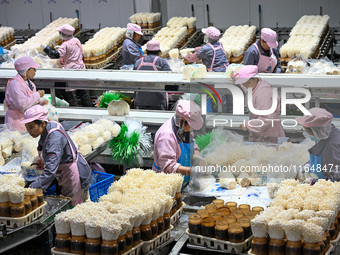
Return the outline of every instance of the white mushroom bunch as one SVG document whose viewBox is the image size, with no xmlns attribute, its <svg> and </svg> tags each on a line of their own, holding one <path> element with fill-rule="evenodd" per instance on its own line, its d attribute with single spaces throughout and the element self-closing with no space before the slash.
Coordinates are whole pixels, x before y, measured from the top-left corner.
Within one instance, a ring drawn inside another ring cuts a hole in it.
<svg viewBox="0 0 340 255">
<path fill-rule="evenodd" d="M 116 137 L 120 132 L 120 126 L 111 120 L 103 118 L 94 123 L 86 126 L 86 127 L 78 129 L 68 132 L 72 140 L 75 144 L 79 151 L 83 156 L 86 156 L 106 142 L 110 140 L 112 137 Z"/>
</svg>

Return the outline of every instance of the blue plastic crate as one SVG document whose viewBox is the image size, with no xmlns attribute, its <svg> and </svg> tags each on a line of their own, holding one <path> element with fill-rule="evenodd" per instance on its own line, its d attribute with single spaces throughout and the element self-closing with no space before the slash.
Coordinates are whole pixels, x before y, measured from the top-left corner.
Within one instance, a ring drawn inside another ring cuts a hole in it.
<svg viewBox="0 0 340 255">
<path fill-rule="evenodd" d="M 56 190 L 56 185 L 51 186 L 49 189 L 48 188 L 44 194 L 47 196 L 56 195 L 57 195 Z"/>
<path fill-rule="evenodd" d="M 89 188 L 89 192 L 91 201 L 96 202 L 98 202 L 98 199 L 102 196 L 108 193 L 108 189 L 114 181 L 114 176 L 115 175 L 106 173 L 95 171 L 93 171 L 93 173 L 96 177 L 96 183 L 90 186 Z"/>
</svg>

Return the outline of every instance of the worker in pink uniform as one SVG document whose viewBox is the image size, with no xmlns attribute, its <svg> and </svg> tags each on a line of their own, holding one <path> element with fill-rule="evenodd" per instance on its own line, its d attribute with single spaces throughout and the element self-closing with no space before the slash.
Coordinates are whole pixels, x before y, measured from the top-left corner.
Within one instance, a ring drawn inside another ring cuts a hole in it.
<svg viewBox="0 0 340 255">
<path fill-rule="evenodd" d="M 91 177 L 91 169 L 87 162 L 77 150 L 74 144 L 60 123 L 52 121 L 47 121 L 48 110 L 42 106 L 36 105 L 25 111 L 24 118 L 20 123 L 26 126 L 28 133 L 34 138 L 40 137 L 38 144 L 38 151 L 39 155 L 38 168 L 44 171 L 42 174 L 29 185 L 31 186 L 29 187 L 43 189 L 45 192 L 56 177 L 58 183 L 61 188 L 61 194 L 68 197 L 71 197 L 73 206 L 83 202 L 87 199 L 89 186 Z"/>
<path fill-rule="evenodd" d="M 7 109 L 5 117 L 5 123 L 8 123 L 11 130 L 17 130 L 21 132 L 26 131 L 25 125 L 19 123 L 24 117 L 24 112 L 29 108 L 35 105 L 39 104 L 43 105 L 48 103 L 47 100 L 41 99 L 44 95 L 44 90 L 36 90 L 35 84 L 30 80 L 34 78 L 36 72 L 36 68 L 40 67 L 31 57 L 28 56 L 17 59 L 14 64 L 15 68 L 18 73 L 15 77 L 9 80 L 6 87 L 5 102 Z"/>
<path fill-rule="evenodd" d="M 295 118 L 298 124 L 302 125 L 312 140 L 317 143 L 307 151 L 310 153 L 309 172 L 315 174 L 319 178 L 323 178 L 334 181 L 340 181 L 340 130 L 332 124 L 333 116 L 331 113 L 324 109 L 320 108 L 313 108 L 308 110 L 311 115 L 306 115 Z"/>
<path fill-rule="evenodd" d="M 80 40 L 72 36 L 75 30 L 74 27 L 68 24 L 65 24 L 60 27 L 56 29 L 61 35 L 63 42 L 58 50 L 54 50 L 49 46 L 42 44 L 41 46 L 46 54 L 53 59 L 60 59 L 61 64 L 63 65 L 65 69 L 86 69 L 85 65 L 83 61 L 83 52 Z M 82 106 L 87 107 L 91 106 L 91 102 L 90 95 L 88 90 L 76 90 L 79 97 L 80 97 Z M 76 95 L 74 91 L 69 90 L 61 94 L 65 99 L 72 106 L 78 106 Z M 57 96 L 59 96 L 61 91 L 57 90 Z"/>
<path fill-rule="evenodd" d="M 175 173 L 179 173 L 185 176 L 184 183 L 188 182 L 190 179 L 190 175 L 192 175 L 191 160 L 196 157 L 200 158 L 199 153 L 199 149 L 194 140 L 192 130 L 200 130 L 204 122 L 201 116 L 201 109 L 196 103 L 186 100 L 179 100 L 177 104 L 175 116 L 166 121 L 158 130 L 155 135 L 154 144 L 154 161 L 152 169 L 157 172 Z"/>
<path fill-rule="evenodd" d="M 241 129 L 244 131 L 249 131 L 249 141 L 258 142 L 267 142 L 278 143 L 278 137 L 285 137 L 285 135 L 281 122 L 279 114 L 280 104 L 280 100 L 277 94 L 277 105 L 275 110 L 273 113 L 266 115 L 256 115 L 250 112 L 249 120 L 245 124 L 241 124 Z M 273 90 L 267 82 L 263 80 L 258 77 L 258 67 L 255 65 L 248 65 L 250 66 L 245 66 L 239 69 L 239 72 L 235 76 L 235 84 L 243 85 L 247 90 L 248 94 L 248 88 L 252 88 L 252 101 L 253 107 L 257 110 L 268 110 L 272 107 L 273 99 Z M 277 120 L 275 121 L 269 121 L 271 120 Z"/>
<path fill-rule="evenodd" d="M 259 73 L 281 73 L 281 65 L 278 48 L 278 43 L 276 40 L 277 36 L 276 32 L 271 29 L 267 28 L 263 28 L 261 31 L 261 39 L 256 42 L 247 49 L 244 54 L 244 65 L 257 65 L 258 67 Z"/>
</svg>

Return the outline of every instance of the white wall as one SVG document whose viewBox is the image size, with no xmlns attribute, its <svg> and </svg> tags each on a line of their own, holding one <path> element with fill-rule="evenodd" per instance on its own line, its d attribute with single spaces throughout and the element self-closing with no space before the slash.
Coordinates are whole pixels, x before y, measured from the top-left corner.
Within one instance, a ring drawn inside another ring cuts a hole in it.
<svg viewBox="0 0 340 255">
<path fill-rule="evenodd" d="M 137 12 L 143 12 L 150 11 L 152 6 L 152 1 L 154 6 L 160 1 L 162 10 L 163 24 L 165 25 L 167 20 L 175 16 L 191 16 L 191 7 L 193 4 L 195 11 L 195 15 L 198 19 L 197 24 L 199 28 L 207 26 L 207 16 L 206 5 L 209 4 L 210 14 L 210 21 L 216 26 L 223 29 L 235 24 L 251 24 L 259 27 L 258 5 L 260 4 L 262 8 L 262 27 L 276 27 L 277 22 L 279 27 L 292 27 L 302 15 L 313 14 L 319 14 L 321 5 L 323 8 L 323 14 L 327 14 L 331 17 L 330 22 L 330 27 L 339 27 L 340 17 L 340 0 L 232 0 L 135 0 Z M 80 23 L 83 24 L 83 28 L 98 28 L 100 22 L 102 27 L 109 26 L 121 26 L 125 27 L 134 11 L 133 4 L 134 0 L 53 0 L 57 3 L 50 3 L 51 0 L 31 0 L 32 3 L 25 3 L 25 0 L 7 0 L 9 4 L 4 3 L 0 0 L 0 23 L 4 26 L 10 26 L 16 29 L 24 29 L 29 28 L 27 24 L 31 24 L 31 28 L 38 29 L 45 27 L 50 21 L 50 12 L 52 12 L 52 20 L 62 17 L 76 17 L 76 10 L 80 10 Z"/>
<path fill-rule="evenodd" d="M 40 29 L 44 27 L 50 23 L 50 13 L 52 13 L 52 21 L 60 17 L 66 17 L 73 18 L 77 17 L 76 10 L 79 10 L 80 14 L 80 22 L 83 26 L 83 28 L 98 28 L 100 22 L 102 27 L 109 26 L 121 26 L 125 27 L 129 21 L 129 17 L 133 14 L 133 0 L 108 0 L 104 1 L 94 0 L 56 0 L 52 1 L 46 0 L 31 0 L 32 3 L 25 3 L 25 0 L 8 0 L 9 3 L 0 4 L 0 23 L 4 26 L 10 26 L 16 29 L 24 29 L 28 28 L 28 23 L 31 23 L 31 28 Z"/>
<path fill-rule="evenodd" d="M 328 14 L 331 17 L 330 22 L 330 27 L 339 27 L 340 17 L 340 0 L 252 0 L 167 0 L 167 14 L 168 18 L 176 16 L 191 16 L 191 5 L 195 5 L 195 15 L 198 21 L 196 25 L 200 28 L 208 25 L 206 10 L 206 5 L 209 4 L 210 16 L 210 20 L 216 27 L 224 29 L 235 24 L 251 24 L 259 27 L 259 10 L 258 6 L 261 5 L 261 23 L 262 27 L 274 27 L 278 24 L 279 27 L 290 27 L 294 26 L 298 19 L 304 15 L 316 15 L 320 14 L 320 6 L 322 6 L 322 15 Z"/>
</svg>

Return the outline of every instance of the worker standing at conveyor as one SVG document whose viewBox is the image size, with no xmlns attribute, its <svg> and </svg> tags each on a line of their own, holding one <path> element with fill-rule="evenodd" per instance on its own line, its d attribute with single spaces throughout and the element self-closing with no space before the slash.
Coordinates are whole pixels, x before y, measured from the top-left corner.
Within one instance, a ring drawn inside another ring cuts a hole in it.
<svg viewBox="0 0 340 255">
<path fill-rule="evenodd" d="M 26 130 L 25 125 L 19 123 L 24 117 L 24 112 L 29 108 L 35 105 L 39 104 L 43 105 L 48 103 L 47 100 L 42 99 L 45 93 L 44 90 L 36 90 L 35 84 L 30 80 L 34 78 L 36 72 L 36 68 L 40 67 L 31 57 L 28 56 L 17 59 L 14 64 L 15 68 L 18 73 L 15 77 L 9 80 L 6 87 L 5 98 L 5 106 L 8 108 L 6 112 L 5 119 L 5 123 L 9 123 L 9 129 L 13 130 L 17 130 L 21 132 Z"/>
<path fill-rule="evenodd" d="M 244 65 L 257 65 L 258 67 L 259 73 L 281 73 L 281 64 L 279 56 L 279 52 L 277 48 L 279 43 L 276 40 L 277 36 L 276 32 L 268 28 L 263 28 L 261 31 L 261 39 L 256 42 L 247 49 L 244 54 Z"/>
<path fill-rule="evenodd" d="M 134 66 L 134 70 L 139 70 L 160 71 L 172 71 L 166 60 L 160 57 L 160 45 L 159 41 L 151 40 L 146 45 L 147 54 L 144 58 L 138 59 Z M 168 100 L 166 92 L 145 92 L 139 91 L 135 93 L 135 103 L 136 109 L 161 110 L 167 110 L 168 106 Z"/>
<path fill-rule="evenodd" d="M 144 56 L 141 46 L 138 42 L 143 34 L 139 25 L 131 23 L 127 24 L 126 38 L 123 43 L 122 49 L 122 53 L 123 65 L 134 65 L 136 61 Z"/>
<path fill-rule="evenodd" d="M 189 54 L 184 58 L 190 62 L 195 62 L 202 58 L 203 63 L 207 68 L 207 72 L 225 72 L 229 63 L 228 62 L 223 46 L 218 40 L 221 34 L 217 28 L 213 27 L 209 27 L 207 28 L 203 28 L 202 31 L 205 34 L 204 41 L 206 44 L 201 47 L 195 47 L 195 53 Z"/>
<path fill-rule="evenodd" d="M 333 115 L 324 109 L 318 108 L 313 108 L 308 111 L 312 114 L 310 115 L 306 115 L 296 118 L 297 123 L 303 126 L 307 132 L 316 143 L 313 147 L 308 150 L 310 155 L 309 168 L 309 173 L 315 173 L 318 178 L 322 178 L 329 179 L 333 181 L 340 181 L 340 130 L 332 124 Z"/>
<path fill-rule="evenodd" d="M 276 108 L 273 113 L 265 115 L 257 115 L 251 112 L 250 111 L 249 121 L 244 124 L 241 124 L 241 129 L 244 131 L 249 131 L 249 141 L 256 142 L 267 142 L 278 143 L 278 137 L 286 137 L 282 126 L 281 121 L 269 121 L 272 120 L 276 120 L 280 119 L 279 113 L 280 107 L 280 99 L 277 94 L 277 104 Z M 253 108 L 257 110 L 267 110 L 271 109 L 273 102 L 273 89 L 267 82 L 263 80 L 258 77 L 258 67 L 255 65 L 249 65 L 240 68 L 238 73 L 235 76 L 235 84 L 243 85 L 246 88 L 252 88 L 252 100 Z"/>
<path fill-rule="evenodd" d="M 73 206 L 74 206 L 87 200 L 88 194 L 88 190 L 91 178 L 91 169 L 87 162 L 77 150 L 74 144 L 60 123 L 52 121 L 47 121 L 48 110 L 42 106 L 36 105 L 25 111 L 24 118 L 20 123 L 26 126 L 28 133 L 34 138 L 40 136 L 40 139 L 38 143 L 38 151 L 39 155 L 38 168 L 44 171 L 42 174 L 30 184 L 30 187 L 34 188 L 43 189 L 45 192 L 56 177 L 61 190 L 62 195 L 71 197 Z"/>
<path fill-rule="evenodd" d="M 203 120 L 200 107 L 194 102 L 187 100 L 179 100 L 177 103 L 175 116 L 172 117 L 163 124 L 158 130 L 155 135 L 154 144 L 154 161 L 152 169 L 157 172 L 175 173 L 179 173 L 185 176 L 184 179 L 184 183 L 190 181 L 190 177 L 196 170 L 196 168 L 191 168 L 191 162 L 193 159 L 199 161 L 204 161 L 200 156 L 198 147 L 195 143 L 192 130 L 200 130 L 203 124 Z M 197 165 L 203 165 L 202 163 Z"/>
<path fill-rule="evenodd" d="M 83 61 L 83 52 L 80 40 L 72 36 L 75 30 L 74 27 L 68 24 L 65 24 L 60 27 L 56 29 L 61 35 L 63 42 L 57 50 L 53 50 L 50 46 L 43 44 L 41 46 L 46 54 L 53 59 L 60 59 L 60 61 L 63 65 L 65 69 L 86 69 L 85 65 Z M 62 95 L 65 97 L 64 99 L 69 102 L 70 106 L 78 106 L 76 94 L 81 98 L 81 106 L 88 107 L 92 106 L 91 103 L 90 95 L 88 90 L 76 90 L 76 93 L 70 89 L 66 89 L 66 91 L 57 90 L 57 96 Z"/>
<path fill-rule="evenodd" d="M 203 63 L 206 67 L 208 72 L 225 72 L 229 64 L 222 43 L 218 41 L 221 35 L 221 31 L 216 28 L 211 26 L 207 28 L 203 28 L 202 31 L 205 35 L 204 37 L 204 41 L 206 44 L 201 47 L 195 47 L 195 53 L 189 54 L 185 57 L 187 61 L 192 62 L 196 62 L 202 58 Z M 222 94 L 222 112 L 226 112 L 231 113 L 232 111 L 232 106 L 233 100 L 232 95 L 228 94 Z"/>
</svg>

